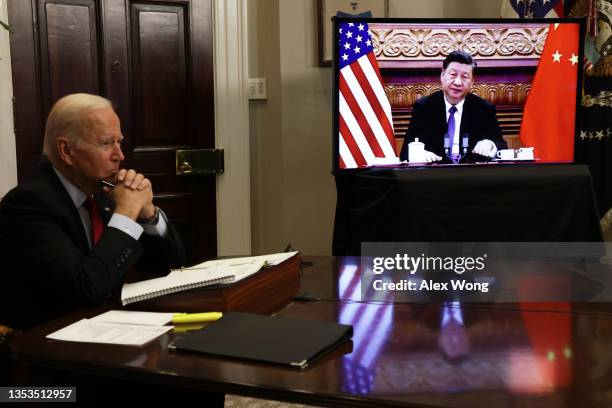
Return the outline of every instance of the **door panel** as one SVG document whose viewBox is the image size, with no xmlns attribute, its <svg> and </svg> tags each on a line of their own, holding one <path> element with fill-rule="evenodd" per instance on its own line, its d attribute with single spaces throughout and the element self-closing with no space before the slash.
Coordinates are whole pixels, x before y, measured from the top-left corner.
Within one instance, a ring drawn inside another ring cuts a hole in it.
<svg viewBox="0 0 612 408">
<path fill-rule="evenodd" d="M 10 36 L 12 77 L 13 81 L 14 125 L 17 159 L 17 166 L 18 180 L 22 181 L 34 169 L 42 151 L 43 135 L 42 125 L 43 118 L 38 70 L 38 54 L 35 46 L 37 42 L 37 30 L 33 22 L 35 14 L 33 4 L 29 1 L 13 1 L 7 3 L 8 7 L 9 21 L 13 22 Z"/>
<path fill-rule="evenodd" d="M 129 3 L 129 41 L 132 97 L 130 150 L 128 158 L 134 167 L 144 172 L 151 179 L 156 191 L 156 203 L 166 211 L 194 254 L 191 258 L 195 261 L 216 256 L 216 204 L 206 197 L 215 196 L 216 185 L 214 176 L 196 177 L 186 177 L 176 176 L 175 150 L 180 149 L 194 149 L 203 146 L 214 148 L 214 131 L 201 132 L 196 124 L 201 120 L 206 124 L 213 123 L 214 111 L 211 105 L 200 105 L 199 100 L 213 101 L 213 94 L 198 93 L 198 89 L 204 89 L 212 84 L 212 60 L 198 60 L 193 56 L 203 49 L 212 48 L 212 22 L 206 19 L 207 14 L 200 11 L 209 1 L 196 0 L 192 2 L 180 1 L 133 1 Z M 209 28 L 209 35 L 195 34 L 191 29 L 196 26 Z M 193 75 L 198 72 L 211 72 L 209 76 Z M 211 249 L 206 254 L 201 253 L 201 248 Z"/>
<path fill-rule="evenodd" d="M 38 6 L 39 26 L 41 78 L 43 105 L 43 111 L 48 113 L 54 101 L 64 95 L 75 92 L 100 93 L 101 87 L 98 71 L 99 60 L 97 34 L 98 29 L 96 19 L 97 19 L 96 6 L 94 0 L 84 1 L 72 1 L 60 4 L 47 0 L 39 0 Z"/>
<path fill-rule="evenodd" d="M 172 6 L 146 5 L 138 3 L 133 3 L 130 10 L 131 18 L 132 81 L 134 93 L 133 99 L 135 110 L 133 131 L 135 147 L 169 145 L 192 145 L 189 124 L 189 101 L 187 68 L 189 56 L 185 44 L 188 40 L 185 21 L 187 15 L 181 6 Z"/>
<path fill-rule="evenodd" d="M 177 148 L 214 148 L 214 115 L 211 0 L 158 0 L 142 1 L 120 0 L 9 0 L 9 17 L 15 32 L 11 36 L 11 52 L 15 101 L 18 172 L 20 181 L 32 171 L 41 154 L 45 119 L 53 103 L 66 94 L 76 92 L 98 93 L 111 99 L 121 121 L 125 142 L 126 167 L 133 167 L 147 175 L 153 183 L 156 203 L 163 209 L 182 235 L 192 263 L 216 256 L 216 184 L 214 176 L 183 177 L 175 175 L 175 152 Z"/>
</svg>

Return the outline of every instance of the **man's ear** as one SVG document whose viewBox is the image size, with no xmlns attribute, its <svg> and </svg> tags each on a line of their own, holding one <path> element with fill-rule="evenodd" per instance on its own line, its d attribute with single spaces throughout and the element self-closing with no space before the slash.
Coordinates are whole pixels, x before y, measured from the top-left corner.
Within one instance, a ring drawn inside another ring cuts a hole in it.
<svg viewBox="0 0 612 408">
<path fill-rule="evenodd" d="M 70 142 L 69 138 L 64 136 L 59 136 L 56 140 L 56 146 L 59 158 L 66 163 L 70 165 L 73 165 L 72 158 L 72 151 L 73 147 Z"/>
<path fill-rule="evenodd" d="M 475 78 L 473 74 L 469 84 L 469 91 L 471 91 L 475 82 Z"/>
</svg>

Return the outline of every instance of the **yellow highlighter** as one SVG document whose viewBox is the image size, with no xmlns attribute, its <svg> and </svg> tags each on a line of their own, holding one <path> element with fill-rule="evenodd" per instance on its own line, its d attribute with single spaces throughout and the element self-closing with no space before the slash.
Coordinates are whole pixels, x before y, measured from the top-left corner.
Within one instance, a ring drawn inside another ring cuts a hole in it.
<svg viewBox="0 0 612 408">
<path fill-rule="evenodd" d="M 199 323 L 179 324 L 174 326 L 173 332 L 176 333 L 185 333 L 191 331 L 199 330 L 205 327 L 208 323 L 204 323 L 200 322 Z"/>
<path fill-rule="evenodd" d="M 172 319 L 172 323 L 176 324 L 195 323 L 202 323 L 214 321 L 219 319 L 224 315 L 220 312 L 209 312 L 205 313 L 178 313 L 173 315 Z"/>
</svg>

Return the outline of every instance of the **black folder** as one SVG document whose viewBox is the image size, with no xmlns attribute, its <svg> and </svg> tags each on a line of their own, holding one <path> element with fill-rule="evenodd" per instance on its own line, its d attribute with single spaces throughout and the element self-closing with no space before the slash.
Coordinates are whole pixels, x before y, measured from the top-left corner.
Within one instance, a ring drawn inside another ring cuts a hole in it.
<svg viewBox="0 0 612 408">
<path fill-rule="evenodd" d="M 281 364 L 303 369 L 307 367 L 313 361 L 343 342 L 349 340 L 352 336 L 353 330 L 352 326 L 311 320 L 304 320 L 275 316 L 269 316 L 245 313 L 232 312 L 226 314 L 220 319 L 210 324 L 198 331 L 189 333 L 175 342 L 175 348 L 179 351 L 194 351 L 219 356 L 246 359 Z"/>
</svg>

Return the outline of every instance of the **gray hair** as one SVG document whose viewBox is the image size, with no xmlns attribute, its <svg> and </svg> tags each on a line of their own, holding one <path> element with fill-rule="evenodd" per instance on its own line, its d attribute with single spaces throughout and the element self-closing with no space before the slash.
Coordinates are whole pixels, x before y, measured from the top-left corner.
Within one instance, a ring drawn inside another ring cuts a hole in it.
<svg viewBox="0 0 612 408">
<path fill-rule="evenodd" d="M 94 130 L 96 124 L 89 117 L 89 113 L 104 108 L 112 108 L 112 103 L 107 99 L 97 95 L 81 93 L 76 93 L 65 96 L 61 98 L 55 103 L 48 116 L 46 124 L 43 149 L 49 158 L 53 159 L 57 158 L 57 154 L 56 141 L 59 136 L 64 136 L 68 138 L 71 144 L 78 145 L 83 132 Z"/>
</svg>

